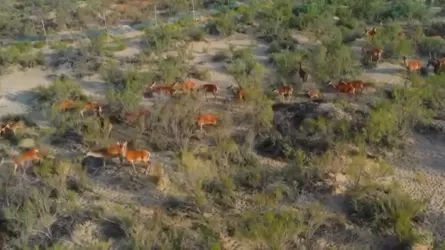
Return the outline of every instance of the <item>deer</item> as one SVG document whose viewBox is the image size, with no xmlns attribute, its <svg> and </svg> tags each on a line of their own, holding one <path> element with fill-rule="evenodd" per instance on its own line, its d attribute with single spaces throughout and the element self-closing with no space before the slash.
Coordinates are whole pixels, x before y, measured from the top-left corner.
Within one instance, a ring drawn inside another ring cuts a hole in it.
<svg viewBox="0 0 445 250">
<path fill-rule="evenodd" d="M 305 83 L 306 82 L 308 78 L 308 74 L 302 67 L 302 62 L 300 62 L 299 65 L 299 75 L 303 83 Z"/>
<path fill-rule="evenodd" d="M 135 167 L 135 163 L 141 162 L 145 164 L 146 164 L 146 171 L 148 171 L 150 158 L 151 154 L 148 150 L 128 150 L 127 145 L 127 141 L 126 141 L 121 144 L 122 152 L 121 150 L 121 155 L 127 162 L 131 163 L 134 171 L 137 175 L 137 171 Z"/>
<path fill-rule="evenodd" d="M 176 84 L 179 84 L 180 86 L 179 88 L 183 91 L 185 90 L 191 92 L 195 88 L 196 84 L 195 82 L 191 80 L 187 80 L 187 81 L 181 83 L 175 82 L 172 87 L 176 86 Z"/>
<path fill-rule="evenodd" d="M 293 90 L 294 91 L 292 87 L 290 86 L 282 86 L 284 87 L 275 88 L 274 87 L 273 92 L 277 93 L 284 98 L 285 98 L 286 94 L 288 96 L 288 100 L 290 100 L 293 94 Z"/>
<path fill-rule="evenodd" d="M 376 27 L 374 26 L 373 28 L 369 29 L 365 28 L 364 30 L 364 34 L 362 35 L 369 35 L 367 36 L 371 37 L 371 39 L 374 39 L 377 33 L 376 31 Z"/>
<path fill-rule="evenodd" d="M 408 71 L 409 72 L 417 71 L 421 69 L 422 67 L 422 63 L 420 61 L 416 60 L 408 60 L 406 56 L 404 56 L 402 57 L 406 68 Z"/>
<path fill-rule="evenodd" d="M 204 124 L 205 125 L 217 125 L 218 121 L 218 117 L 216 115 L 212 114 L 202 114 L 198 116 L 196 120 L 197 124 L 200 128 L 200 132 L 201 130 L 202 132 Z"/>
<path fill-rule="evenodd" d="M 378 64 L 380 61 L 382 57 L 384 50 L 380 48 L 365 49 L 363 46 L 362 51 L 362 53 L 368 56 L 371 60 L 372 62 L 373 58 L 376 58 L 376 63 Z"/>
<path fill-rule="evenodd" d="M 204 92 L 204 96 L 205 94 L 206 99 L 208 99 L 207 97 L 207 93 L 212 93 L 215 99 L 217 98 L 216 95 L 216 94 L 218 91 L 218 87 L 214 84 L 206 84 L 202 85 L 198 91 L 201 90 L 205 91 Z"/>
<path fill-rule="evenodd" d="M 149 89 L 155 92 L 166 95 L 170 95 L 170 96 L 174 94 L 175 93 L 175 89 L 171 86 L 165 86 L 167 85 L 159 86 L 155 86 L 156 84 L 156 82 L 153 82 L 149 87 Z"/>
<path fill-rule="evenodd" d="M 103 159 L 103 167 L 107 166 L 106 165 L 106 160 L 112 159 L 118 157 L 119 157 L 121 165 L 123 162 L 122 153 L 123 145 L 126 141 L 122 142 L 117 142 L 114 144 L 112 144 L 107 147 L 92 151 L 89 151 L 85 153 L 85 157 L 92 156 L 92 157 L 101 158 Z"/>
<path fill-rule="evenodd" d="M 320 94 L 319 90 L 313 89 L 311 89 L 306 92 L 309 97 L 311 100 L 318 99 L 320 98 Z"/>
<path fill-rule="evenodd" d="M 355 94 L 355 89 L 352 85 L 347 83 L 344 81 L 340 81 L 336 83 L 333 81 L 331 81 L 327 84 L 333 86 L 336 90 L 342 93 L 353 94 Z"/>
<path fill-rule="evenodd" d="M 142 117 L 146 119 L 150 114 L 150 112 L 148 109 L 140 107 L 137 111 L 130 112 L 126 112 L 124 116 L 126 121 L 131 124 L 133 124 L 137 121 Z"/>
<path fill-rule="evenodd" d="M 30 148 L 22 153 L 13 157 L 12 159 L 13 167 L 13 175 L 15 175 L 18 167 L 21 167 L 23 170 L 23 175 L 25 175 L 25 165 L 30 162 L 37 160 L 40 162 L 42 158 L 38 149 L 36 148 Z M 4 158 L 1 159 L 0 165 L 4 164 Z"/>
<path fill-rule="evenodd" d="M 9 122 L 6 124 L 1 126 L 0 131 L 0 135 L 5 135 L 6 133 L 6 131 L 11 131 L 13 134 L 14 135 L 16 134 L 16 130 L 24 128 L 24 124 L 23 121 L 19 120 L 20 121 L 13 121 Z"/>
<path fill-rule="evenodd" d="M 245 101 L 245 96 L 247 91 L 244 89 L 240 87 L 237 87 L 239 88 L 232 86 L 234 85 L 230 85 L 227 89 L 232 90 L 233 93 L 235 97 L 235 100 L 241 101 L 241 100 Z"/>
<path fill-rule="evenodd" d="M 100 106 L 98 102 L 90 101 L 89 101 L 81 106 L 80 114 L 83 119 L 84 115 L 84 112 L 87 111 L 91 110 L 91 111 L 95 112 L 97 116 L 101 115 L 102 111 L 102 107 Z"/>
<path fill-rule="evenodd" d="M 438 74 L 440 70 L 445 64 L 445 57 L 439 58 L 439 59 L 435 57 L 433 58 L 432 58 L 430 53 L 430 57 L 428 61 L 427 68 L 429 68 L 429 66 L 433 66 L 435 74 Z"/>
<path fill-rule="evenodd" d="M 80 112 L 81 117 L 83 118 L 84 116 L 84 112 L 90 110 L 94 111 L 97 115 L 101 113 L 102 112 L 102 108 L 99 104 L 98 102 L 90 101 L 89 101 L 79 106 L 81 107 Z M 60 110 L 58 111 L 64 112 L 75 107 L 75 101 L 71 100 L 62 100 L 64 101 L 54 103 L 52 107 L 56 107 Z"/>
<path fill-rule="evenodd" d="M 57 108 L 59 111 L 63 112 L 74 107 L 74 101 L 72 100 L 66 99 L 68 100 L 63 100 L 59 102 L 55 102 L 53 105 L 53 107 Z"/>
</svg>

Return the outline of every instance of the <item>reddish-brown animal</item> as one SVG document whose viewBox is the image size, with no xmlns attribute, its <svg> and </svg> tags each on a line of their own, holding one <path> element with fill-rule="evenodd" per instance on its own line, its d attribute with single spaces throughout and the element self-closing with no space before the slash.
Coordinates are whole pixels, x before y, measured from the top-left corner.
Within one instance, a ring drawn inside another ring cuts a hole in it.
<svg viewBox="0 0 445 250">
<path fill-rule="evenodd" d="M 120 162 L 122 165 L 123 159 L 121 158 L 122 156 L 122 150 L 123 146 L 122 146 L 124 142 L 118 142 L 116 143 L 108 146 L 108 147 L 93 151 L 89 151 L 84 155 L 87 156 L 91 156 L 104 159 L 103 164 L 104 168 L 106 164 L 106 160 L 118 157 L 120 158 Z"/>
<path fill-rule="evenodd" d="M 203 114 L 199 116 L 198 116 L 197 120 L 197 124 L 200 128 L 201 132 L 202 130 L 204 125 L 217 125 L 218 121 L 218 119 L 216 115 L 212 114 Z"/>
<path fill-rule="evenodd" d="M 146 150 L 128 150 L 127 147 L 127 142 L 125 142 L 121 145 L 122 149 L 122 157 L 124 157 L 126 161 L 127 161 L 132 164 L 133 169 L 136 174 L 137 174 L 136 168 L 135 167 L 135 163 L 141 162 L 145 164 L 146 165 L 146 169 L 148 172 L 149 164 L 150 156 L 151 156 L 150 152 Z"/>
<path fill-rule="evenodd" d="M 130 112 L 126 112 L 125 115 L 125 119 L 128 123 L 133 124 L 139 120 L 139 119 L 143 117 L 145 119 L 150 115 L 150 111 L 148 109 L 144 108 L 141 108 L 136 111 Z"/>
<path fill-rule="evenodd" d="M 406 56 L 403 56 L 403 58 L 405 66 L 409 72 L 417 71 L 421 69 L 422 67 L 422 63 L 420 61 L 416 60 L 408 60 Z"/>
<path fill-rule="evenodd" d="M 14 157 L 13 156 L 13 161 L 14 165 L 13 174 L 15 175 L 17 168 L 20 167 L 25 171 L 25 165 L 28 163 L 33 161 L 34 160 L 41 160 L 41 156 L 39 154 L 39 150 L 36 148 L 31 148 L 20 154 Z M 3 163 L 3 158 L 2 161 Z"/>
<path fill-rule="evenodd" d="M 289 101 L 292 97 L 294 89 L 290 86 L 284 86 L 279 88 L 275 88 L 274 87 L 273 92 L 277 93 L 284 98 L 287 96 Z"/>
<path fill-rule="evenodd" d="M 215 99 L 217 98 L 216 95 L 216 94 L 218 91 L 218 87 L 214 84 L 205 84 L 201 86 L 200 90 L 203 90 L 204 92 L 204 94 L 207 100 L 207 93 L 212 93 Z"/>
<path fill-rule="evenodd" d="M 240 87 L 229 86 L 228 89 L 232 90 L 233 93 L 235 97 L 235 100 L 241 101 L 242 99 L 244 102 L 245 98 L 245 97 L 247 93 L 247 91 L 246 90 Z"/>
<path fill-rule="evenodd" d="M 172 95 L 175 93 L 175 89 L 171 86 L 161 85 L 163 86 L 155 86 L 155 84 L 157 83 L 153 82 L 149 89 L 160 94 L 169 95 L 171 96 Z"/>
<path fill-rule="evenodd" d="M 380 48 L 376 48 L 368 49 L 362 48 L 362 52 L 366 55 L 371 59 L 371 61 L 375 58 L 377 63 L 379 63 L 382 57 L 384 50 Z"/>
</svg>

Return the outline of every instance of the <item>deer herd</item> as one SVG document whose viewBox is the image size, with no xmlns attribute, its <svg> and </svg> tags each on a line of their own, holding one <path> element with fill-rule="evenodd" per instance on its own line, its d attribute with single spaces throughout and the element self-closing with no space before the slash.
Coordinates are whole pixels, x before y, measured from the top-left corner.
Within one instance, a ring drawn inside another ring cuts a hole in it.
<svg viewBox="0 0 445 250">
<path fill-rule="evenodd" d="M 85 152 L 85 156 L 91 156 L 103 159 L 104 168 L 108 159 L 120 158 L 120 165 L 125 161 L 132 165 L 134 172 L 138 173 L 134 164 L 139 163 L 146 165 L 146 171 L 148 171 L 150 164 L 150 158 L 151 154 L 148 150 L 140 149 L 128 150 L 128 141 L 122 141 L 97 150 Z M 178 81 L 170 85 L 164 84 L 160 84 L 155 81 L 147 86 L 147 91 L 164 95 L 171 96 L 180 91 L 186 93 L 191 93 L 192 91 L 203 92 L 207 101 L 209 93 L 215 100 L 219 91 L 218 85 L 207 83 L 199 86 L 192 80 Z M 79 110 L 79 115 L 83 118 L 86 112 L 92 112 L 99 118 L 102 129 L 110 133 L 113 126 L 110 121 L 106 126 L 106 119 L 103 114 L 101 105 L 97 102 L 92 101 L 82 102 L 67 99 L 56 102 L 51 107 L 61 112 L 65 112 L 69 110 L 75 109 Z M 342 79 L 328 81 L 327 85 L 332 86 L 337 92 L 353 95 L 357 94 L 358 92 L 362 93 L 367 84 L 361 80 L 348 80 Z M 31 148 L 12 158 L 13 170 L 14 175 L 19 167 L 24 169 L 25 165 L 33 161 L 42 159 L 42 152 L 36 148 Z M 151 112 L 146 108 L 140 108 L 132 112 L 126 112 L 123 117 L 127 123 L 134 124 L 141 119 L 147 120 Z M 207 113 L 203 113 L 196 117 L 196 124 L 201 132 L 206 125 L 217 125 L 219 120 L 217 114 Z M 378 64 L 381 60 L 384 52 L 383 48 L 375 47 L 373 48 L 362 48 L 362 55 Z M 24 127 L 23 121 L 10 121 L 0 126 L 0 136 L 5 136 L 8 132 L 15 135 L 17 130 Z M 433 67 L 435 73 L 437 73 L 445 66 L 445 57 L 439 58 L 430 55 L 426 68 Z M 423 66 L 421 61 L 410 59 L 403 55 L 403 63 L 408 72 L 412 72 L 421 70 Z M 246 88 L 230 86 L 226 89 L 231 92 L 236 101 L 245 101 L 248 93 Z M 291 86 L 281 86 L 272 90 L 284 99 L 290 100 L 294 94 L 294 88 Z M 298 75 L 302 83 L 308 82 L 309 73 L 302 66 L 302 61 L 298 66 Z M 319 100 L 321 97 L 320 91 L 316 89 L 308 89 L 305 94 L 312 100 Z M 364 34 L 374 40 L 378 32 L 376 27 L 365 29 Z M 404 39 L 406 35 L 402 32 L 398 32 L 399 39 Z M 4 163 L 4 158 L 2 158 L 0 165 Z"/>
</svg>

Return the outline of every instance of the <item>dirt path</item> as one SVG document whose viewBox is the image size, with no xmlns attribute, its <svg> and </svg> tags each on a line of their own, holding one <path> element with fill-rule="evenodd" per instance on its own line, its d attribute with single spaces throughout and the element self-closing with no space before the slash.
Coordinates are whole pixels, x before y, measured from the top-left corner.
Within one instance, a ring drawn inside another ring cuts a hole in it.
<svg viewBox="0 0 445 250">
<path fill-rule="evenodd" d="M 418 134 L 414 136 L 414 142 L 406 152 L 396 155 L 393 160 L 392 165 L 395 166 L 397 179 L 405 190 L 414 197 L 420 199 L 428 199 L 426 219 L 426 226 L 435 233 L 438 239 L 445 239 L 445 142 L 437 137 L 421 135 Z"/>
</svg>

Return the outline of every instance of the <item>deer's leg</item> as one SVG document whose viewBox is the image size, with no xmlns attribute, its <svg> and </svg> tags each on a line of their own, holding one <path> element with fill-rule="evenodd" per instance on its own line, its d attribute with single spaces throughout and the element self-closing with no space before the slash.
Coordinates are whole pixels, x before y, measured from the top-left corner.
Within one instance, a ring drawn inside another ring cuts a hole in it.
<svg viewBox="0 0 445 250">
<path fill-rule="evenodd" d="M 132 166 L 135 174 L 137 175 L 137 172 L 135 166 L 134 161 L 131 161 Z"/>
<path fill-rule="evenodd" d="M 83 109 L 80 111 L 80 115 L 83 119 L 84 117 L 84 115 L 85 109 Z"/>
</svg>

